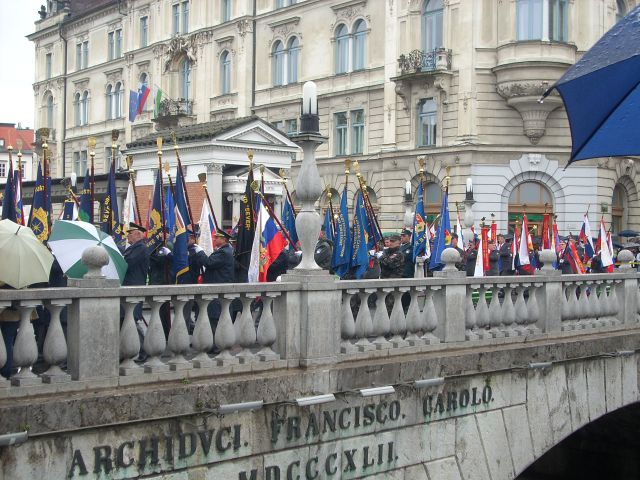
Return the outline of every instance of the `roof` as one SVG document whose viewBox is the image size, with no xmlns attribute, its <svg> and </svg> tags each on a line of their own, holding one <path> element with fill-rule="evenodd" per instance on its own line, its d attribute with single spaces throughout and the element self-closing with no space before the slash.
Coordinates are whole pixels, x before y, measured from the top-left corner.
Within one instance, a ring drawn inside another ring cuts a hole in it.
<svg viewBox="0 0 640 480">
<path fill-rule="evenodd" d="M 110 5 L 114 5 L 118 3 L 118 0 L 70 0 L 70 9 L 71 19 L 75 19 L 91 12 L 102 8 Z"/>
<path fill-rule="evenodd" d="M 4 146 L 0 146 L 0 151 L 6 151 L 7 146 L 11 145 L 17 153 L 17 138 L 23 141 L 22 150 L 24 152 L 30 152 L 32 149 L 32 144 L 35 140 L 35 135 L 33 130 L 29 129 L 17 129 L 13 123 L 0 123 L 0 139 L 4 139 Z"/>
<path fill-rule="evenodd" d="M 208 122 L 181 127 L 172 130 L 167 129 L 145 136 L 131 143 L 127 144 L 127 149 L 145 147 L 156 145 L 156 139 L 162 135 L 164 143 L 172 142 L 171 133 L 175 132 L 176 136 L 176 140 L 180 143 L 212 138 L 233 129 L 251 122 L 258 121 L 273 127 L 269 124 L 255 115 L 228 120 L 224 120 Z"/>
</svg>

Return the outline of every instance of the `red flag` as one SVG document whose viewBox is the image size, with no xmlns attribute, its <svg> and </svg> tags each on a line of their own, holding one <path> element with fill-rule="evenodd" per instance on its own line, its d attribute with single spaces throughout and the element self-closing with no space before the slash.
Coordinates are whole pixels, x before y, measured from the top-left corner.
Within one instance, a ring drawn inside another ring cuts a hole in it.
<svg viewBox="0 0 640 480">
<path fill-rule="evenodd" d="M 491 236 L 491 240 L 492 242 L 496 242 L 497 240 L 497 224 L 494 222 L 493 221 L 490 227 Z"/>
<path fill-rule="evenodd" d="M 544 214 L 543 219 L 542 231 L 542 235 L 543 249 L 551 249 L 550 232 L 550 214 Z"/>
<path fill-rule="evenodd" d="M 578 274 L 585 274 L 586 272 L 585 268 L 579 256 L 574 242 L 570 242 L 569 245 L 570 254 L 569 256 L 573 271 Z"/>
<path fill-rule="evenodd" d="M 488 233 L 489 229 L 486 227 L 482 227 L 481 230 L 482 245 L 483 263 L 483 269 L 485 273 L 489 270 L 490 266 L 489 258 L 488 243 Z"/>
</svg>

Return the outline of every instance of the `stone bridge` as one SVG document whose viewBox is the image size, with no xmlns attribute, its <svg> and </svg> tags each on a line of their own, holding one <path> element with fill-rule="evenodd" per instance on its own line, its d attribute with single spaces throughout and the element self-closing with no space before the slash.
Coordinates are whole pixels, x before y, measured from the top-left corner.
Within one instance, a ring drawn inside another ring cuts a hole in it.
<svg viewBox="0 0 640 480">
<path fill-rule="evenodd" d="M 22 318 L 13 358 L 22 372 L 0 386 L 0 479 L 112 478 L 280 480 L 357 478 L 402 479 L 493 479 L 536 478 L 523 472 L 574 432 L 638 402 L 639 291 L 637 274 L 626 262 L 615 274 L 562 276 L 548 269 L 533 277 L 466 278 L 454 270 L 455 256 L 444 255 L 448 266 L 434 278 L 357 281 L 337 281 L 322 271 L 293 270 L 278 283 L 119 288 L 100 278 L 79 279 L 67 289 L 0 291 L 0 307 L 18 307 Z M 36 376 L 28 369 L 38 358 L 31 320 L 32 309 L 43 304 L 51 311 L 51 323 L 43 350 L 50 369 Z M 188 335 L 183 316 L 184 303 L 194 299 L 204 314 L 210 301 L 220 301 L 223 313 L 214 333 L 205 314 L 198 317 L 192 337 Z M 149 357 L 143 366 L 132 361 L 140 349 L 132 309 L 144 301 L 149 325 L 143 346 Z M 174 317 L 167 341 L 158 314 L 164 301 L 172 305 Z M 232 321 L 229 305 L 234 298 L 242 301 L 243 311 Z M 60 324 L 60 313 L 66 306 L 68 321 L 66 338 Z M 263 301 L 261 315 L 251 311 L 250 304 L 258 297 Z M 214 344 L 221 353 L 209 354 Z"/>
</svg>

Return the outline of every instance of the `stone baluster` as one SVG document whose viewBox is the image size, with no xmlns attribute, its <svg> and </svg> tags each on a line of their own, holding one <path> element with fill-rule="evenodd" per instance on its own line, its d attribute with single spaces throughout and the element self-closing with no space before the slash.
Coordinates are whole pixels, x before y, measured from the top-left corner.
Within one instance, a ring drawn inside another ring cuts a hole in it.
<svg viewBox="0 0 640 480">
<path fill-rule="evenodd" d="M 428 345 L 431 345 L 440 343 L 440 339 L 432 333 L 438 328 L 439 321 L 433 298 L 434 292 L 434 288 L 426 288 L 425 301 L 422 313 L 422 323 L 424 326 L 424 334 L 421 339 Z"/>
<path fill-rule="evenodd" d="M 588 312 L 586 322 L 588 327 L 594 328 L 599 326 L 595 304 L 597 303 L 597 295 L 595 286 L 595 282 L 590 281 L 585 283 L 587 292 L 586 302 L 587 306 L 586 307 Z"/>
<path fill-rule="evenodd" d="M 492 292 L 492 297 L 490 303 L 488 312 L 489 314 L 489 324 L 490 328 L 489 333 L 493 338 L 503 338 L 504 334 L 501 329 L 502 321 L 502 309 L 500 304 L 499 295 L 500 289 L 503 285 L 494 284 L 491 290 Z"/>
<path fill-rule="evenodd" d="M 375 340 L 372 342 L 377 350 L 390 348 L 390 344 L 385 337 L 390 332 L 390 320 L 386 304 L 386 299 L 389 294 L 393 292 L 393 288 L 382 288 L 377 290 L 376 308 L 372 322 L 372 334 L 376 336 Z"/>
<path fill-rule="evenodd" d="M 120 329 L 119 338 L 120 361 L 119 374 L 125 376 L 143 373 L 143 369 L 133 360 L 139 355 L 140 349 L 140 341 L 134 317 L 134 310 L 137 305 L 145 299 L 141 297 L 126 297 L 124 300 L 124 318 Z"/>
<path fill-rule="evenodd" d="M 193 368 L 191 362 L 187 361 L 184 356 L 189 351 L 189 337 L 186 322 L 184 315 L 184 306 L 194 297 L 185 295 L 180 295 L 173 298 L 174 317 L 168 337 L 167 345 L 173 357 L 167 362 L 172 371 L 185 370 Z"/>
<path fill-rule="evenodd" d="M 193 368 L 206 368 L 212 366 L 214 363 L 208 355 L 208 352 L 212 349 L 214 340 L 213 334 L 208 314 L 208 307 L 211 301 L 218 297 L 215 295 L 202 295 L 196 298 L 198 306 L 198 314 L 193 332 L 191 341 L 193 349 L 198 352 L 192 360 Z"/>
<path fill-rule="evenodd" d="M 402 303 L 402 295 L 410 290 L 408 287 L 400 287 L 393 292 L 394 298 L 394 302 L 390 318 L 390 333 L 394 336 L 390 339 L 391 345 L 395 348 L 401 348 L 405 347 L 409 344 L 403 339 L 403 335 L 407 332 L 407 325 Z"/>
<path fill-rule="evenodd" d="M 576 296 L 573 287 L 574 287 L 572 283 L 566 284 L 562 283 L 563 289 L 561 312 L 561 318 L 562 322 L 561 331 L 568 331 L 573 329 L 572 318 L 572 296 Z"/>
<path fill-rule="evenodd" d="M 609 324 L 608 320 L 605 318 L 604 309 L 606 309 L 606 295 L 604 296 L 602 295 L 603 291 L 603 282 L 599 280 L 592 282 L 592 294 L 590 300 L 593 315 L 595 319 L 596 326 L 605 326 Z"/>
<path fill-rule="evenodd" d="M 636 288 L 635 290 L 636 294 L 636 302 L 637 306 L 636 311 L 636 322 L 640 322 L 640 288 Z"/>
<path fill-rule="evenodd" d="M 478 301 L 476 305 L 476 324 L 478 329 L 477 333 L 480 339 L 491 338 L 491 337 L 487 329 L 489 328 L 489 313 L 487 304 L 486 299 L 486 289 L 484 285 L 480 285 L 478 291 L 479 294 Z"/>
<path fill-rule="evenodd" d="M 261 296 L 263 305 L 262 312 L 257 331 L 257 344 L 262 347 L 256 354 L 259 360 L 263 362 L 268 361 L 279 360 L 279 355 L 274 352 L 272 347 L 276 340 L 277 336 L 276 328 L 273 316 L 272 309 L 273 299 L 281 294 L 278 292 L 267 292 Z"/>
<path fill-rule="evenodd" d="M 415 273 L 414 277 L 417 278 L 424 278 L 424 264 L 425 262 L 423 257 L 419 255 L 416 259 Z"/>
<path fill-rule="evenodd" d="M 0 368 L 6 364 L 8 358 L 7 351 L 5 345 L 4 338 L 0 330 Z M 10 382 L 4 378 L 5 377 L 0 376 L 0 389 L 7 388 L 10 386 Z M 3 309 L 10 307 L 12 303 L 9 301 L 5 302 L 0 300 L 0 314 L 5 310 Z"/>
<path fill-rule="evenodd" d="M 585 281 L 577 282 L 579 285 L 578 310 L 577 329 L 584 329 L 588 327 L 590 316 L 589 307 L 588 303 L 587 294 L 587 285 Z"/>
<path fill-rule="evenodd" d="M 13 366 L 19 368 L 19 372 L 11 378 L 11 384 L 15 386 L 21 386 L 40 384 L 43 380 L 32 372 L 31 368 L 36 362 L 38 358 L 38 350 L 31 318 L 32 313 L 35 307 L 40 303 L 36 301 L 22 301 L 19 306 L 20 322 L 18 331 L 14 345 L 13 358 Z"/>
<path fill-rule="evenodd" d="M 58 299 L 50 301 L 47 307 L 50 313 L 50 321 L 43 347 L 43 356 L 46 363 L 50 366 L 48 370 L 42 374 L 43 383 L 56 383 L 70 381 L 72 377 L 61 369 L 60 365 L 66 363 L 68 350 L 66 341 L 63 330 L 61 325 L 60 316 L 63 309 L 72 302 L 70 299 Z"/>
<path fill-rule="evenodd" d="M 360 305 L 355 323 L 357 341 L 355 345 L 360 352 L 374 349 L 368 338 L 372 333 L 373 328 L 371 314 L 368 303 L 369 296 L 377 290 L 375 289 L 365 289 L 359 291 Z"/>
<path fill-rule="evenodd" d="M 222 367 L 239 363 L 239 359 L 232 354 L 231 350 L 237 342 L 236 331 L 230 315 L 230 305 L 234 298 L 239 296 L 235 294 L 225 294 L 220 300 L 221 311 L 215 332 L 215 345 L 221 352 L 215 357 L 215 361 L 218 366 Z"/>
<path fill-rule="evenodd" d="M 611 301 L 611 297 L 609 293 L 609 284 L 607 281 L 603 281 L 600 286 L 599 305 L 599 319 L 603 325 L 611 325 L 613 320 L 614 320 L 611 316 L 612 308 Z"/>
<path fill-rule="evenodd" d="M 525 285 L 517 285 L 517 295 L 515 304 L 516 318 L 516 322 L 517 326 L 515 330 L 519 336 L 527 335 L 528 331 L 526 327 L 528 320 L 528 312 L 526 303 L 524 297 Z"/>
<path fill-rule="evenodd" d="M 342 295 L 341 336 L 341 353 L 354 353 L 357 349 L 351 341 L 355 337 L 356 331 L 356 326 L 351 306 L 351 300 L 353 295 L 358 293 L 358 290 L 352 289 L 343 291 Z"/>
<path fill-rule="evenodd" d="M 504 297 L 502 307 L 502 322 L 504 326 L 503 332 L 506 337 L 512 337 L 517 336 L 517 332 L 513 329 L 516 319 L 516 313 L 512 298 L 512 288 L 510 284 L 506 284 L 504 290 Z"/>
<path fill-rule="evenodd" d="M 527 323 L 527 327 L 528 331 L 532 334 L 536 334 L 541 332 L 541 330 L 537 325 L 540 318 L 540 309 L 538 299 L 538 292 L 540 291 L 542 284 L 538 283 L 531 285 L 529 291 L 529 297 L 527 303 L 527 310 L 528 314 Z"/>
<path fill-rule="evenodd" d="M 571 284 L 570 296 L 569 300 L 570 312 L 570 329 L 574 330 L 578 328 L 578 324 L 580 317 L 580 306 L 578 298 L 579 292 L 578 293 L 579 287 L 578 281 Z"/>
<path fill-rule="evenodd" d="M 163 303 L 170 301 L 170 296 L 154 296 L 148 298 L 147 302 L 151 307 L 151 315 L 148 327 L 143 342 L 143 348 L 145 352 L 149 357 L 144 365 L 144 369 L 145 373 L 154 373 L 168 371 L 170 367 L 162 361 L 161 357 L 165 351 L 166 347 L 166 340 L 163 327 L 161 323 L 160 315 L 159 311 Z"/>
<path fill-rule="evenodd" d="M 615 280 L 611 282 L 610 297 L 611 295 L 610 302 L 611 308 L 610 312 L 611 322 L 612 325 L 617 325 L 623 323 L 623 320 L 621 320 L 621 314 L 624 314 L 625 309 L 632 314 L 633 310 L 627 308 L 627 305 L 621 305 L 618 295 L 618 290 L 624 290 L 625 286 L 626 280 Z M 630 314 L 631 318 L 634 317 Z"/>
<path fill-rule="evenodd" d="M 236 317 L 236 322 L 239 326 L 236 330 L 237 336 L 237 340 L 242 349 L 237 355 L 240 363 L 245 364 L 250 362 L 255 357 L 251 350 L 251 347 L 255 346 L 257 337 L 255 323 L 251 311 L 251 304 L 256 295 L 254 294 L 246 293 L 241 296 L 242 306 L 242 312 L 239 317 Z"/>
<path fill-rule="evenodd" d="M 476 340 L 480 338 L 477 333 L 476 316 L 476 312 L 473 303 L 473 293 L 477 287 L 475 286 L 468 286 L 467 293 L 465 303 L 465 340 Z"/>
<path fill-rule="evenodd" d="M 418 335 L 420 331 L 420 309 L 418 303 L 418 298 L 419 290 L 417 286 L 410 289 L 410 302 L 406 316 L 407 332 L 406 341 L 412 346 L 422 345 L 422 341 Z"/>
</svg>

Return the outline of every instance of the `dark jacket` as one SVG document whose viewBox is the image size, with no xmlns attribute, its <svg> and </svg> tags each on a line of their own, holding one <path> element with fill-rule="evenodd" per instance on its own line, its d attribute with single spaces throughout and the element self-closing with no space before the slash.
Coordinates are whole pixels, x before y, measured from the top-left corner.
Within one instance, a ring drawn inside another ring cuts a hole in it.
<svg viewBox="0 0 640 480">
<path fill-rule="evenodd" d="M 499 276 L 500 274 L 499 268 L 498 264 L 500 256 L 497 250 L 489 251 L 489 269 L 486 273 L 487 276 Z"/>
<path fill-rule="evenodd" d="M 403 254 L 399 248 L 389 248 L 385 250 L 380 258 L 381 278 L 402 278 L 404 273 L 405 259 Z"/>
<path fill-rule="evenodd" d="M 149 274 L 148 285 L 165 285 L 173 283 L 171 279 L 172 275 L 172 257 L 170 252 L 168 255 L 160 254 L 157 248 L 149 257 Z"/>
<path fill-rule="evenodd" d="M 217 249 L 208 257 L 204 263 L 205 268 L 204 283 L 233 283 L 234 279 L 234 261 L 233 248 L 228 244 L 223 247 Z"/>
<path fill-rule="evenodd" d="M 474 276 L 477 256 L 479 254 L 475 248 L 471 250 L 467 250 L 465 258 L 466 268 L 466 276 Z"/>
<path fill-rule="evenodd" d="M 188 249 L 188 253 L 189 271 L 180 278 L 180 284 L 197 284 L 199 275 L 204 272 L 204 266 L 207 260 L 207 256 L 205 252 L 200 249 L 197 252 L 196 245 L 191 245 Z"/>
<path fill-rule="evenodd" d="M 131 245 L 125 250 L 123 255 L 128 267 L 122 286 L 146 285 L 148 272 L 149 272 L 149 254 L 145 242 L 142 240 L 132 245 Z"/>
<path fill-rule="evenodd" d="M 314 258 L 317 264 L 323 269 L 331 271 L 331 267 L 333 252 L 333 246 L 332 242 L 326 239 L 321 239 L 317 242 L 314 253 Z"/>
<path fill-rule="evenodd" d="M 267 271 L 267 282 L 271 282 L 275 281 L 278 277 L 286 272 L 288 268 L 288 251 L 285 249 L 283 249 L 278 256 L 274 261 L 269 267 Z"/>
<path fill-rule="evenodd" d="M 415 271 L 415 265 L 413 261 L 413 250 L 411 242 L 400 245 L 400 250 L 403 254 L 404 258 L 403 278 L 413 278 Z"/>
<path fill-rule="evenodd" d="M 501 264 L 501 268 L 500 275 L 514 275 L 515 272 L 512 268 L 513 260 L 511 252 L 512 244 L 511 242 L 505 242 L 501 247 L 499 251 L 500 258 Z"/>
</svg>

